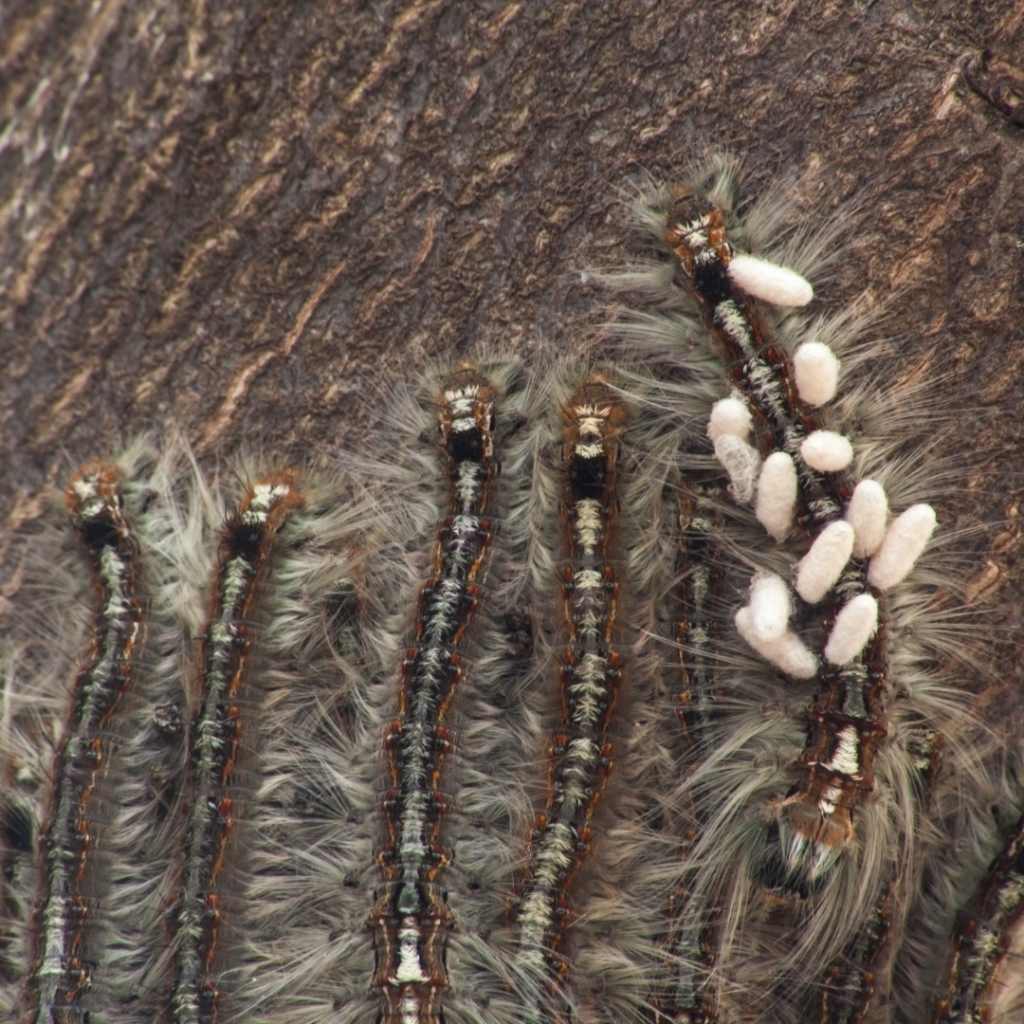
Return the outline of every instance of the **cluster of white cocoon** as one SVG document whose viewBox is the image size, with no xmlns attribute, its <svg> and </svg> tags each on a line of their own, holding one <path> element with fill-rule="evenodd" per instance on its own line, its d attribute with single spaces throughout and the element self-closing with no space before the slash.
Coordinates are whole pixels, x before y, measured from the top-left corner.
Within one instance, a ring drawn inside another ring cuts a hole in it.
<svg viewBox="0 0 1024 1024">
<path fill-rule="evenodd" d="M 757 574 L 752 580 L 748 604 L 736 613 L 735 622 L 741 637 L 766 660 L 794 678 L 811 678 L 817 673 L 818 662 L 815 656 L 789 627 L 792 606 L 789 588 L 779 576 L 771 574 Z M 824 657 L 832 664 L 845 665 L 860 653 L 876 631 L 879 611 L 876 599 L 867 593 L 855 596 L 843 607 L 837 616 L 824 650 Z"/>
<path fill-rule="evenodd" d="M 856 487 L 846 520 L 834 521 L 823 529 L 797 567 L 795 590 L 806 603 L 817 604 L 832 590 L 852 555 L 871 558 L 866 576 L 870 585 L 882 591 L 902 581 L 914 566 L 936 526 L 936 515 L 930 505 L 920 504 L 908 508 L 886 530 L 887 502 L 884 490 L 876 481 L 865 480 Z M 788 627 L 793 608 L 789 587 L 780 576 L 760 572 L 752 579 L 749 602 L 735 614 L 735 623 L 742 638 L 769 662 L 794 678 L 811 678 L 817 671 L 818 659 Z M 859 655 L 877 630 L 879 607 L 874 595 L 862 592 L 848 601 L 838 613 L 822 654 L 833 665 L 845 665 Z M 758 496 L 759 519 L 762 498 Z"/>
<path fill-rule="evenodd" d="M 741 394 L 736 392 L 714 404 L 706 432 L 714 444 L 716 457 L 730 475 L 732 493 L 738 502 L 748 504 L 756 497 L 755 514 L 770 535 L 780 543 L 791 531 L 798 495 L 798 477 L 795 463 L 788 453 L 774 452 L 762 464 L 758 452 L 748 441 L 752 428 L 752 417 L 748 404 Z M 836 393 L 840 363 L 828 346 L 812 340 L 800 346 L 793 359 L 794 377 L 801 399 L 811 406 L 819 406 L 831 400 Z M 819 430 L 811 433 L 801 445 L 801 455 L 808 466 L 818 471 L 833 472 L 846 468 L 853 459 L 853 447 L 845 437 L 832 431 Z M 752 257 L 738 256 L 730 264 L 730 271 L 738 262 L 741 269 L 756 265 L 759 272 L 770 268 L 785 275 L 794 273 Z M 781 299 L 754 290 L 745 283 L 736 282 L 751 294 L 781 304 Z"/>
<path fill-rule="evenodd" d="M 845 521 L 852 528 L 854 537 L 852 555 L 857 558 L 870 558 L 867 577 L 870 585 L 883 591 L 901 582 L 910 572 L 926 546 L 936 526 L 936 515 L 931 505 L 919 504 L 909 507 L 888 526 L 888 501 L 883 487 L 875 480 L 865 479 L 858 483 L 848 506 Z"/>
<path fill-rule="evenodd" d="M 803 601 L 815 605 L 831 592 L 851 557 L 871 559 L 866 576 L 870 585 L 882 591 L 904 580 L 924 549 L 937 523 L 934 510 L 926 504 L 911 506 L 887 528 L 889 511 L 886 493 L 877 481 L 866 479 L 856 485 L 844 520 L 833 521 L 822 530 L 796 568 L 795 590 Z M 775 541 L 783 542 L 792 528 L 798 496 L 798 470 L 791 454 L 775 451 L 762 462 L 756 449 L 748 443 L 753 420 L 745 398 L 736 393 L 713 406 L 707 429 L 717 458 L 730 475 L 732 494 L 743 505 L 755 499 L 755 515 Z M 791 591 L 778 575 L 759 573 L 752 579 L 749 603 L 735 614 L 738 633 L 765 659 L 793 678 L 809 678 L 817 674 L 818 660 L 788 625 L 792 612 Z M 737 254 L 729 261 L 728 272 L 733 282 L 750 296 L 782 306 L 803 306 L 813 298 L 812 286 L 794 271 L 748 255 Z M 823 652 L 827 662 L 844 666 L 862 651 L 877 629 L 879 610 L 876 597 L 862 592 L 840 609 Z M 824 342 L 808 341 L 796 350 L 792 362 L 795 385 L 801 400 L 811 407 L 820 407 L 835 398 L 841 362 Z M 801 442 L 800 455 L 808 467 L 819 472 L 841 472 L 851 464 L 854 452 L 849 440 L 835 431 L 815 429 Z"/>
</svg>

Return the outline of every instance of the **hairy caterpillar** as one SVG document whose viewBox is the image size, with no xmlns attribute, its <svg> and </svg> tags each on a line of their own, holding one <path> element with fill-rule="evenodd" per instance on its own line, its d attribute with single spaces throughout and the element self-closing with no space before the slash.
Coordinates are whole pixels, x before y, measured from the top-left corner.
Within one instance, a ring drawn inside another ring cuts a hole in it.
<svg viewBox="0 0 1024 1024">
<path fill-rule="evenodd" d="M 615 759 L 610 731 L 621 681 L 620 654 L 614 647 L 618 585 L 610 547 L 619 503 L 616 489 L 618 436 L 625 413 L 619 398 L 599 379 L 584 384 L 565 408 L 564 494 L 561 506 L 567 547 L 563 581 L 566 646 L 559 669 L 562 713 L 551 747 L 547 800 L 533 830 L 528 868 L 517 899 L 516 914 L 524 964 L 541 976 L 545 967 L 556 979 L 569 968 L 561 952 L 569 907 L 569 890 L 592 841 L 592 820 Z"/>
<path fill-rule="evenodd" d="M 135 538 L 125 513 L 119 470 L 110 464 L 98 463 L 85 466 L 68 484 L 67 504 L 75 529 L 87 556 L 99 600 L 88 661 L 73 683 L 71 715 L 55 758 L 52 807 L 44 841 L 44 894 L 38 917 L 39 948 L 30 981 L 30 997 L 38 1020 L 78 1018 L 81 997 L 91 984 L 90 955 L 95 956 L 91 932 L 92 896 L 96 889 L 93 845 L 96 841 L 89 811 L 107 752 L 110 726 L 122 697 L 131 680 L 136 648 L 141 639 L 142 617 Z"/>
<path fill-rule="evenodd" d="M 420 591 L 413 642 L 402 664 L 399 715 L 392 724 L 386 743 L 392 786 L 383 799 L 388 841 L 378 857 L 384 880 L 372 918 L 375 928 L 378 970 L 374 980 L 383 997 L 382 1019 L 392 1024 L 407 1020 L 440 1021 L 442 990 L 448 985 L 445 964 L 448 931 L 453 921 L 439 877 L 449 857 L 438 841 L 449 798 L 439 789 L 444 761 L 452 745 L 445 719 L 462 674 L 460 644 L 479 602 L 477 581 L 491 536 L 491 523 L 485 516 L 490 502 L 489 489 L 496 472 L 494 445 L 494 404 L 491 386 L 468 370 L 445 384 L 441 400 L 441 432 L 451 496 L 451 513 L 439 523 L 434 574 Z"/>
<path fill-rule="evenodd" d="M 302 498 L 292 478 L 281 473 L 255 482 L 223 530 L 212 592 L 212 613 L 201 647 L 200 692 L 193 711 L 188 734 L 188 781 L 183 798 L 184 825 L 179 884 L 172 911 L 176 933 L 171 1013 L 175 1022 L 203 1024 L 217 1020 L 219 995 L 214 975 L 221 929 L 222 902 L 219 889 L 235 813 L 230 777 L 235 773 L 242 732 L 251 728 L 242 711 L 246 663 L 252 642 L 251 631 L 259 591 L 266 575 L 276 533 Z"/>
</svg>

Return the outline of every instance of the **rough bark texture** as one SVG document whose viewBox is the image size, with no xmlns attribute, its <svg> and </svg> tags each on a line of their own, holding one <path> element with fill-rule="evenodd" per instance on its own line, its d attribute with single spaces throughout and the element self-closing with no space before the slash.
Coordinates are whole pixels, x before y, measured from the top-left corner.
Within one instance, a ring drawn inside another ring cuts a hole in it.
<svg viewBox="0 0 1024 1024">
<path fill-rule="evenodd" d="M 46 487 L 87 456 L 103 454 L 140 431 L 180 429 L 208 460 L 248 446 L 296 463 L 356 442 L 370 417 L 364 396 L 396 376 L 414 377 L 432 358 L 486 344 L 530 352 L 586 346 L 608 314 L 607 298 L 586 283 L 585 268 L 614 264 L 635 248 L 617 194 L 643 168 L 668 177 L 705 145 L 745 153 L 756 187 L 780 172 L 795 175 L 801 204 L 822 213 L 857 197 L 854 244 L 822 299 L 833 310 L 864 288 L 891 307 L 900 340 L 893 372 L 930 354 L 944 378 L 942 403 L 965 466 L 952 506 L 977 556 L 976 589 L 1002 587 L 1001 629 L 1019 623 L 1018 512 L 1024 473 L 1014 454 L 1021 442 L 1024 202 L 1024 130 L 1021 126 L 1024 2 L 849 3 L 844 0 L 459 3 L 454 0 L 319 3 L 105 0 L 92 4 L 9 0 L 0 16 L 0 318 L 3 514 L 12 529 L 39 516 Z"/>
</svg>

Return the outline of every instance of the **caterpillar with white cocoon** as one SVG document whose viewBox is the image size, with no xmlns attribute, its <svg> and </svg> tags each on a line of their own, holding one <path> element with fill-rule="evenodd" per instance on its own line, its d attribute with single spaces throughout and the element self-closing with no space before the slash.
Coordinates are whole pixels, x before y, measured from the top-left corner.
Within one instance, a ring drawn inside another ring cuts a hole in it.
<svg viewBox="0 0 1024 1024">
<path fill-rule="evenodd" d="M 660 311 L 630 313 L 616 327 L 623 361 L 648 364 L 635 380 L 654 416 L 677 415 L 683 442 L 674 457 L 680 493 L 718 492 L 717 571 L 726 578 L 727 601 L 719 601 L 714 711 L 700 724 L 700 753 L 677 752 L 677 805 L 693 808 L 694 833 L 685 850 L 688 880 L 675 904 L 675 948 L 696 970 L 697 988 L 669 1019 L 858 1020 L 886 1005 L 904 920 L 911 912 L 924 811 L 934 785 L 952 788 L 954 805 L 982 788 L 983 768 L 972 749 L 968 697 L 929 663 L 954 661 L 958 638 L 967 635 L 967 618 L 957 611 L 928 615 L 929 594 L 913 584 L 933 576 L 928 553 L 904 586 L 935 525 L 935 513 L 922 500 L 938 458 L 923 430 L 930 392 L 911 375 L 890 382 L 875 361 L 885 346 L 863 341 L 869 321 L 853 309 L 827 321 L 771 306 L 807 301 L 812 290 L 800 282 L 841 228 L 833 223 L 816 240 L 787 222 L 786 204 L 774 197 L 736 216 L 737 162 L 712 156 L 675 190 L 648 183 L 633 206 L 641 226 L 669 256 L 606 276 L 616 288 L 640 293 Z M 688 698 L 687 659 L 709 660 L 706 637 L 697 644 L 681 630 L 684 677 L 681 693 Z M 935 781 L 929 759 L 941 735 L 945 769 Z M 732 271 L 739 247 L 759 253 Z M 701 568 L 683 564 L 683 586 Z M 887 505 L 902 513 L 889 521 Z"/>
</svg>

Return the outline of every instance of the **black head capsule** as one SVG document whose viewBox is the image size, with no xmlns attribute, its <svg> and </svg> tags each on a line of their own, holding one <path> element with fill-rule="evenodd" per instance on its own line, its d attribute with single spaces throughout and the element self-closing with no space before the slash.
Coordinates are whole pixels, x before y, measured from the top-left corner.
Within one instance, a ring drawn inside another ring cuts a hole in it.
<svg viewBox="0 0 1024 1024">
<path fill-rule="evenodd" d="M 117 546 L 119 538 L 119 531 L 115 521 L 105 516 L 101 518 L 93 518 L 80 520 L 78 529 L 82 542 L 90 551 L 97 552 L 104 548 Z"/>
<path fill-rule="evenodd" d="M 479 464 L 483 460 L 485 448 L 483 433 L 478 425 L 473 426 L 460 429 L 452 428 L 448 433 L 446 449 L 449 456 L 454 462 L 461 462 L 468 461 Z"/>
<path fill-rule="evenodd" d="M 607 472 L 607 456 L 603 453 L 587 458 L 577 456 L 573 458 L 570 464 L 569 477 L 573 495 L 580 499 L 599 500 L 603 494 Z"/>
</svg>

